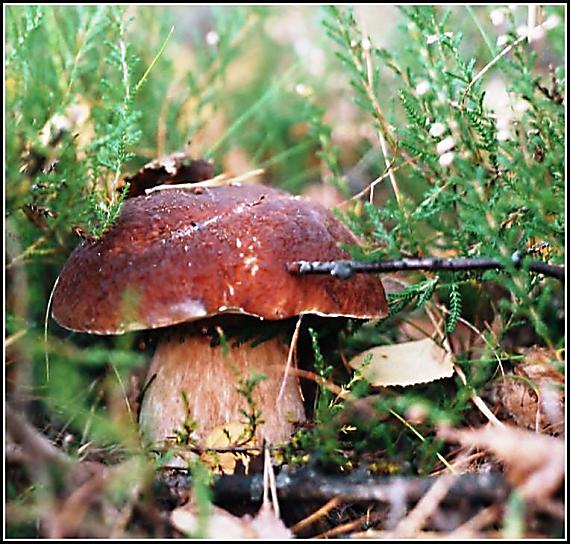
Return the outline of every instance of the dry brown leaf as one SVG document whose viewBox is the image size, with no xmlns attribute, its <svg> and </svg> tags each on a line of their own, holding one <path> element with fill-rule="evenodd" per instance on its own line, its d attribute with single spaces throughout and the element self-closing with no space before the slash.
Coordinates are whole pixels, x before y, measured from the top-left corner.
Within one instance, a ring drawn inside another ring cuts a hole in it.
<svg viewBox="0 0 570 544">
<path fill-rule="evenodd" d="M 255 516 L 246 515 L 241 518 L 234 516 L 222 508 L 212 505 L 206 525 L 205 532 L 201 537 L 209 539 L 222 540 L 257 539 L 277 539 L 292 538 L 292 533 L 276 515 L 268 503 L 264 503 Z M 199 518 L 196 505 L 192 502 L 189 503 L 172 511 L 170 517 L 171 524 L 181 532 L 189 536 L 196 536 L 199 527 Z"/>
<path fill-rule="evenodd" d="M 187 152 L 175 152 L 149 162 L 135 174 L 131 176 L 127 176 L 123 181 L 123 185 L 129 182 L 128 198 L 144 195 L 146 190 L 159 185 L 187 183 L 194 183 L 203 181 L 212 178 L 214 174 L 214 169 L 213 165 L 210 161 L 203 159 L 191 159 Z"/>
<path fill-rule="evenodd" d="M 378 346 L 370 349 L 358 355 L 349 361 L 349 365 L 356 370 L 360 370 L 363 376 L 374 386 L 407 386 L 434 381 L 439 379 L 451 377 L 454 371 L 452 354 L 439 345 L 429 337 L 421 340 L 385 346 Z M 368 364 L 364 364 L 367 360 L 371 360 Z"/>
<path fill-rule="evenodd" d="M 507 476 L 511 485 L 515 486 L 524 498 L 537 500 L 545 499 L 554 494 L 563 483 L 565 459 L 565 445 L 562 439 L 510 426 L 488 426 L 474 430 L 465 430 L 443 429 L 439 432 L 443 438 L 460 443 L 467 447 L 477 447 L 491 452 L 507 466 Z"/>
<path fill-rule="evenodd" d="M 520 361 L 516 366 L 513 373 L 506 374 L 497 387 L 496 392 L 499 401 L 517 424 L 526 428 L 553 433 L 562 433 L 564 429 L 564 375 L 555 368 L 554 363 L 557 359 L 554 351 L 535 346 L 526 351 L 524 360 Z"/>
</svg>

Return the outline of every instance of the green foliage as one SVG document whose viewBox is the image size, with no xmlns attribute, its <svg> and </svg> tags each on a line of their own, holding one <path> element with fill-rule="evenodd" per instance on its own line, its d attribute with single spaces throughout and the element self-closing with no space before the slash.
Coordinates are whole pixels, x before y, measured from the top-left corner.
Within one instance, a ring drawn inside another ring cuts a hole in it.
<svg viewBox="0 0 570 544">
<path fill-rule="evenodd" d="M 238 383 L 237 390 L 243 397 L 247 404 L 247 409 L 240 410 L 246 421 L 246 427 L 236 442 L 239 444 L 244 444 L 249 442 L 254 437 L 259 426 L 263 424 L 263 415 L 253 395 L 256 385 L 267 378 L 264 373 L 254 372 L 246 377 L 238 376 Z"/>
<path fill-rule="evenodd" d="M 64 331 L 48 318 L 50 293 L 67 256 L 82 239 L 98 238 L 115 223 L 125 197 L 124 178 L 152 159 L 189 146 L 191 156 L 212 158 L 218 172 L 237 174 L 263 167 L 263 181 L 298 194 L 315 181 L 335 185 L 346 197 L 363 192 L 336 212 L 363 243 L 347 248 L 356 260 L 428 256 L 482 256 L 500 259 L 506 272 L 400 273 L 401 289 L 388 292 L 389 316 L 377 322 L 348 321 L 340 333 L 311 325 L 309 342 L 318 379 L 313 421 L 298 430 L 283 452 L 291 466 L 315 462 L 330 470 L 347 472 L 357 467 L 376 473 L 429 474 L 448 452 L 436 435 L 438 425 L 466 426 L 482 419 L 471 401 L 473 393 L 483 394 L 500 367 L 520 360 L 520 349 L 533 344 L 564 349 L 564 291 L 557 281 L 515 269 L 510 256 L 517 250 L 527 251 L 532 258 L 562 265 L 565 260 L 565 40 L 563 23 L 545 33 L 544 44 L 530 44 L 516 33 L 522 14 L 506 8 L 500 45 L 486 6 L 402 6 L 397 29 L 382 29 L 382 48 L 371 22 L 368 36 L 357 9 L 340 6 L 304 10 L 304 36 L 286 7 L 187 7 L 180 11 L 165 6 L 6 6 L 5 107 L 6 300 L 7 374 L 9 396 L 31 398 L 34 421 L 59 446 L 67 432 L 73 437 L 68 452 L 79 457 L 90 447 L 131 451 L 140 448 L 130 387 L 133 376 L 147 364 L 153 342 L 145 334 L 98 339 Z M 432 327 L 424 312 L 441 314 L 440 331 L 449 336 L 467 383 L 457 378 L 416 387 L 373 390 L 360 374 L 347 371 L 341 360 L 375 345 L 406 341 L 410 328 Z M 36 487 L 11 482 L 8 502 L 27 514 L 21 523 L 9 523 L 10 536 L 38 536 Z M 293 331 L 294 319 L 259 327 L 253 318 L 227 338 L 258 342 Z M 263 420 L 253 395 L 261 375 L 239 376 L 249 439 Z M 191 465 L 194 492 L 203 529 L 210 511 L 209 480 L 203 465 Z M 521 536 L 523 509 L 514 495 L 504 518 L 505 531 Z M 353 400 L 373 399 L 369 418 L 348 418 Z M 463 320 L 484 347 L 461 352 Z M 179 445 L 191 446 L 195 423 L 189 413 L 178 435 Z M 566 17 L 563 6 L 544 5 L 544 17 Z M 504 105 L 494 100 L 502 87 L 509 93 Z M 375 179 L 374 194 L 365 191 Z"/>
<path fill-rule="evenodd" d="M 450 312 L 449 317 L 447 323 L 447 332 L 452 333 L 455 328 L 457 324 L 458 319 L 461 313 L 462 302 L 461 301 L 461 295 L 457 283 L 453 283 L 450 288 L 449 301 L 449 308 Z"/>
<path fill-rule="evenodd" d="M 349 211 L 344 215 L 352 229 L 366 240 L 365 250 L 353 248 L 353 257 L 371 259 L 444 254 L 498 257 L 513 271 L 509 257 L 517 250 L 532 249 L 535 243 L 547 244 L 551 252 L 536 256 L 560 264 L 564 259 L 564 231 L 560 222 L 564 217 L 564 106 L 545 95 L 543 77 L 535 68 L 536 56 L 521 39 L 513 44 L 513 54 L 502 58 L 490 76 L 505 81 L 510 103 L 502 107 L 487 105 L 483 79 L 475 77 L 485 67 L 473 57 L 465 59 L 462 49 L 463 33 L 452 30 L 455 12 L 430 7 L 401 7 L 406 22 L 399 27 L 406 43 L 398 59 L 395 52 L 372 47 L 349 9 L 331 8 L 324 28 L 338 47 L 338 54 L 355 88 L 355 102 L 371 115 L 376 127 L 397 149 L 394 162 L 403 199 L 387 197 L 379 207 L 368 203 L 360 210 Z M 511 301 L 502 301 L 502 314 L 528 318 L 536 334 L 549 344 L 562 341 L 562 329 L 553 330 L 544 323 L 550 317 L 535 310 L 553 298 L 551 288 L 537 282 L 532 274 L 487 274 L 483 278 L 501 284 L 513 294 Z M 390 133 L 384 133 L 388 125 L 378 116 L 385 108 L 377 90 L 370 94 L 364 68 L 366 55 L 370 55 L 375 75 L 384 67 L 396 76 L 401 109 L 395 108 L 389 121 Z M 392 314 L 402 309 L 412 297 L 413 286 L 392 297 Z M 460 309 L 458 290 L 451 288 L 449 328 L 453 328 Z M 559 90 L 564 88 L 564 79 L 553 75 L 552 85 Z M 470 11 L 473 17 L 484 16 L 483 12 Z M 490 62 L 489 51 L 483 51 L 485 60 Z"/>
</svg>

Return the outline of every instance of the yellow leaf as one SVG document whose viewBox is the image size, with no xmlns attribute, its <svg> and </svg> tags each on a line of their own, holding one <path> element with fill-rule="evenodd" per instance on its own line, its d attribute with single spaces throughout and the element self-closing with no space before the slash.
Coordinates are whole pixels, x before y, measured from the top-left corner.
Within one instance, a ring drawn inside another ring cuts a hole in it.
<svg viewBox="0 0 570 544">
<path fill-rule="evenodd" d="M 454 371 L 452 354 L 430 338 L 386 346 L 378 346 L 370 349 L 358 355 L 348 362 L 353 369 L 360 371 L 365 379 L 373 386 L 408 386 L 432 381 L 453 376 Z M 369 360 L 369 364 L 362 365 Z"/>
<path fill-rule="evenodd" d="M 229 448 L 238 444 L 243 447 L 254 446 L 254 442 L 253 437 L 246 441 L 249 436 L 249 431 L 248 426 L 244 423 L 236 422 L 232 422 L 215 428 L 205 437 L 204 444 L 205 449 L 216 449 Z M 250 460 L 250 454 L 235 452 L 221 452 L 209 451 L 202 454 L 201 459 L 215 472 L 220 472 L 226 474 L 234 474 L 237 462 L 240 461 L 244 465 L 246 474 L 248 471 Z"/>
</svg>

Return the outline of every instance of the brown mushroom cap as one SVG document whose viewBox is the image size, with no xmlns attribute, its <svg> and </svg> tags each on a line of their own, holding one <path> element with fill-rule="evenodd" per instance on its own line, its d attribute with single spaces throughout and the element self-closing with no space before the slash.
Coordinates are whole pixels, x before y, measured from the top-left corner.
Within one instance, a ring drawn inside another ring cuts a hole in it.
<svg viewBox="0 0 570 544">
<path fill-rule="evenodd" d="M 53 316 L 59 324 L 71 330 L 99 334 L 119 334 L 126 331 L 157 328 L 227 312 L 248 314 L 267 319 L 282 319 L 306 313 L 363 318 L 377 318 L 387 315 L 387 306 L 384 290 L 379 278 L 367 275 L 357 275 L 347 281 L 328 276 L 294 276 L 287 271 L 286 263 L 296 260 L 331 260 L 349 258 L 348 253 L 339 247 L 340 243 L 357 244 L 355 236 L 327 210 L 318 204 L 263 186 L 226 186 L 222 187 L 165 190 L 127 200 L 115 225 L 97 241 L 84 241 L 72 252 L 61 273 L 53 297 Z"/>
</svg>

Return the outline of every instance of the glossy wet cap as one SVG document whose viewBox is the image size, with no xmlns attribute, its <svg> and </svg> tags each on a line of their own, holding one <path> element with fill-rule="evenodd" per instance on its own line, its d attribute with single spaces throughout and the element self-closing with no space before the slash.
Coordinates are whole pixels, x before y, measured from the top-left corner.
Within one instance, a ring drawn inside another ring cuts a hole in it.
<svg viewBox="0 0 570 544">
<path fill-rule="evenodd" d="M 126 200 L 117 222 L 98 241 L 83 241 L 72 253 L 61 272 L 53 297 L 53 316 L 59 324 L 71 330 L 99 334 L 118 334 L 128 331 L 162 327 L 224 313 L 244 313 L 267 319 L 282 319 L 305 313 L 362 318 L 377 318 L 387 315 L 387 305 L 384 290 L 379 278 L 368 275 L 356 275 L 347 281 L 328 276 L 297 276 L 287 272 L 287 263 L 296 260 L 324 260 L 345 259 L 350 256 L 338 244 L 357 244 L 354 235 L 327 210 L 319 204 L 263 186 L 226 186 L 222 187 L 164 190 Z"/>
</svg>

